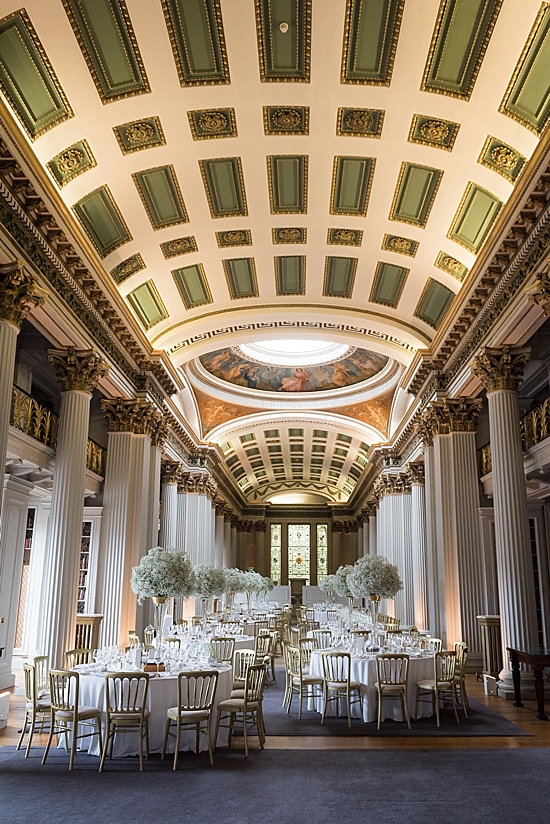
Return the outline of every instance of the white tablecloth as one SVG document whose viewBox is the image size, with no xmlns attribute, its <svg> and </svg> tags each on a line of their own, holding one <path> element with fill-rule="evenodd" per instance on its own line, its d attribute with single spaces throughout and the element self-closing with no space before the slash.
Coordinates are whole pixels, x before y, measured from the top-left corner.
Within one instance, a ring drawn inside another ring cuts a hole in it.
<svg viewBox="0 0 550 824">
<path fill-rule="evenodd" d="M 375 658 L 365 659 L 352 657 L 351 680 L 359 682 L 361 686 L 363 714 L 363 721 L 371 722 L 376 720 L 376 691 L 375 684 L 377 679 Z M 411 657 L 409 661 L 407 700 L 409 713 L 412 719 L 414 713 L 417 681 L 433 677 L 434 665 L 433 656 L 415 658 Z M 397 721 L 403 720 L 402 715 L 401 702 L 397 700 L 383 700 L 382 718 L 390 718 Z M 311 657 L 310 674 L 323 677 L 323 669 L 321 657 L 322 653 L 314 650 Z M 420 702 L 418 711 L 420 717 L 428 716 L 432 714 L 430 702 Z M 322 708 L 321 699 L 309 700 L 309 708 L 321 712 Z M 359 703 L 351 705 L 351 717 L 361 717 Z M 327 711 L 327 715 L 336 715 L 336 709 L 335 702 L 330 702 Z M 345 701 L 340 701 L 340 716 L 347 713 Z"/>
<path fill-rule="evenodd" d="M 147 706 L 150 712 L 149 723 L 149 731 L 150 753 L 161 752 L 164 739 L 167 709 L 177 705 L 177 676 L 161 674 L 161 677 L 151 677 L 149 682 L 148 701 Z M 79 704 L 84 705 L 105 708 L 105 675 L 92 673 L 80 676 L 80 691 Z M 229 699 L 233 681 L 231 666 L 220 667 L 213 712 L 212 734 L 214 734 L 217 715 L 217 703 Z M 113 757 L 119 757 L 138 754 L 138 732 L 134 733 L 122 733 L 115 736 L 113 753 Z M 195 731 L 182 732 L 180 747 L 182 751 L 195 750 Z M 89 745 L 88 754 L 100 756 L 98 736 L 83 740 L 84 747 Z M 218 744 L 227 745 L 227 730 L 220 730 Z M 206 736 L 201 736 L 201 750 L 207 750 Z M 174 739 L 169 739 L 166 751 L 173 751 Z M 103 733 L 105 716 L 103 711 L 102 721 Z"/>
<path fill-rule="evenodd" d="M 235 636 L 235 651 L 239 650 L 248 649 L 254 650 L 254 637 L 251 635 L 244 635 L 240 636 Z"/>
</svg>

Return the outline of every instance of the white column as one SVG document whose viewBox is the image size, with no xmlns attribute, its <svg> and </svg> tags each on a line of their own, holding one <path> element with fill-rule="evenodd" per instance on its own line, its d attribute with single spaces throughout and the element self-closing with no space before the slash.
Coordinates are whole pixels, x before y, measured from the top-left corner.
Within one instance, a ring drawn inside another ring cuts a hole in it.
<svg viewBox="0 0 550 824">
<path fill-rule="evenodd" d="M 374 555 L 378 554 L 377 543 L 377 516 L 375 512 L 369 516 L 368 530 L 369 532 L 369 546 L 370 554 Z"/>
<path fill-rule="evenodd" d="M 224 534 L 223 557 L 223 568 L 228 568 L 232 567 L 231 556 L 232 529 L 230 520 L 224 520 Z"/>
<path fill-rule="evenodd" d="M 266 525 L 265 521 L 261 521 L 254 524 L 255 536 L 255 571 L 263 575 L 267 575 L 269 568 L 269 564 L 266 564 L 265 549 L 265 545 Z"/>
<path fill-rule="evenodd" d="M 224 551 L 225 529 L 225 522 L 223 514 L 215 514 L 215 542 L 214 562 L 216 566 L 220 568 L 224 566 Z"/>
<path fill-rule="evenodd" d="M 368 554 L 368 530 L 366 537 L 366 552 L 365 549 L 365 531 L 362 523 L 358 525 L 357 535 L 358 557 L 359 558 L 363 557 Z"/>
<path fill-rule="evenodd" d="M 342 535 L 341 528 L 342 530 L 341 522 L 337 522 L 333 521 L 331 525 L 331 536 L 332 540 L 331 553 L 331 565 L 333 574 L 338 569 L 342 562 L 341 559 L 341 544 Z"/>
<path fill-rule="evenodd" d="M 187 494 L 186 494 L 185 490 L 178 486 L 177 501 L 177 511 L 176 548 L 180 551 L 187 552 L 187 548 L 185 542 L 186 526 L 185 528 Z"/>
<path fill-rule="evenodd" d="M 9 474 L 4 476 L 2 503 L 2 530 L 0 540 L 0 616 L 2 621 L 0 625 L 0 646 L 5 648 L 0 661 L 0 690 L 12 687 L 15 682 L 15 676 L 12 670 L 12 662 L 22 571 L 29 497 L 34 485 L 25 480 Z"/>
<path fill-rule="evenodd" d="M 427 576 L 428 628 L 434 637 L 441 637 L 442 633 L 441 612 L 440 606 L 444 598 L 443 584 L 437 551 L 436 530 L 436 486 L 434 448 L 430 433 L 424 440 L 425 499 L 426 515 L 426 564 Z"/>
<path fill-rule="evenodd" d="M 497 570 L 504 668 L 500 676 L 499 693 L 506 694 L 512 692 L 510 665 L 506 648 L 525 649 L 537 647 L 539 643 L 529 529 L 523 454 L 520 434 L 517 389 L 525 365 L 529 359 L 529 350 L 504 347 L 500 350 L 488 349 L 474 360 L 473 372 L 481 378 L 487 390 L 491 446 Z"/>
<path fill-rule="evenodd" d="M 126 645 L 128 630 L 137 628 L 136 597 L 130 586 L 132 568 L 138 564 L 141 557 L 150 549 L 148 529 L 150 521 L 148 496 L 150 488 L 151 432 L 161 413 L 150 402 L 137 400 L 121 400 L 112 402 L 104 401 L 102 407 L 107 416 L 110 427 L 105 476 L 103 516 L 99 543 L 97 612 L 103 614 L 101 643 Z"/>
<path fill-rule="evenodd" d="M 427 583 L 426 578 L 426 528 L 424 480 L 423 467 L 415 465 L 410 473 L 411 483 L 411 529 L 412 563 L 414 594 L 414 623 L 420 629 L 428 629 Z"/>
<path fill-rule="evenodd" d="M 175 548 L 177 540 L 178 498 L 178 474 L 180 471 L 180 464 L 170 462 L 161 466 L 161 507 L 160 530 L 159 537 L 160 545 L 166 548 Z"/>
<path fill-rule="evenodd" d="M 22 322 L 33 307 L 44 301 L 37 293 L 37 282 L 34 276 L 25 271 L 22 261 L 15 262 L 0 265 L 0 471 L 3 471 L 6 461 L 8 435 L 10 418 L 17 338 Z"/>
<path fill-rule="evenodd" d="M 49 655 L 51 667 L 64 666 L 64 652 L 75 647 L 76 609 L 83 513 L 90 401 L 92 391 L 101 376 L 107 373 L 108 368 L 94 350 L 78 351 L 70 348 L 66 350 L 49 350 L 49 359 L 56 369 L 62 390 L 49 530 L 47 542 L 45 571 L 42 583 L 41 606 L 43 618 L 40 647 L 43 654 Z"/>
<path fill-rule="evenodd" d="M 237 528 L 237 524 L 232 522 L 231 525 L 231 533 L 230 556 L 230 567 L 233 568 L 237 567 Z"/>
<path fill-rule="evenodd" d="M 159 545 L 159 523 L 160 501 L 160 485 L 161 459 L 162 449 L 158 443 L 153 440 L 151 444 L 149 479 L 148 508 L 148 525 L 147 529 L 148 541 L 147 539 L 148 548 L 152 548 Z"/>
</svg>

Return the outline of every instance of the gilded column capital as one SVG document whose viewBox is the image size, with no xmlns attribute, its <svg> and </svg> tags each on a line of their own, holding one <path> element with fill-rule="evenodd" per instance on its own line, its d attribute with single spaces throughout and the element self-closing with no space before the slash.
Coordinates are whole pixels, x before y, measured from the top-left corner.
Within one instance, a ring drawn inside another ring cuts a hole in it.
<svg viewBox="0 0 550 824">
<path fill-rule="evenodd" d="M 531 356 L 529 347 L 514 348 L 509 346 L 504 346 L 500 348 L 485 348 L 470 364 L 472 373 L 480 378 L 488 393 L 500 390 L 518 390 L 519 384 L 523 374 L 524 368 Z"/>
<path fill-rule="evenodd" d="M 101 407 L 107 418 L 108 432 L 129 432 L 135 434 L 144 434 L 150 437 L 163 415 L 153 402 L 137 399 L 125 399 L 120 398 L 111 400 L 102 400 Z"/>
<path fill-rule="evenodd" d="M 333 520 L 331 523 L 331 532 L 334 533 L 342 533 L 344 530 L 344 523 L 343 521 Z"/>
<path fill-rule="evenodd" d="M 425 448 L 433 446 L 433 437 L 437 424 L 435 413 L 432 407 L 426 407 L 418 416 L 415 427 L 415 432 Z"/>
<path fill-rule="evenodd" d="M 433 424 L 432 435 L 449 434 L 453 432 L 475 432 L 478 418 L 482 405 L 482 399 L 469 399 L 462 397 L 457 399 L 444 399 L 432 402 L 431 407 L 433 414 Z"/>
<path fill-rule="evenodd" d="M 151 431 L 151 439 L 152 445 L 157 447 L 163 451 L 169 435 L 169 425 L 166 418 L 163 414 Z"/>
<path fill-rule="evenodd" d="M 78 350 L 72 347 L 65 349 L 48 349 L 48 360 L 55 368 L 60 386 L 62 391 L 83 391 L 91 394 L 101 378 L 109 372 L 109 367 L 95 349 L 85 350 Z"/>
<path fill-rule="evenodd" d="M 20 328 L 23 321 L 32 309 L 44 303 L 46 292 L 39 287 L 36 277 L 27 271 L 21 261 L 0 265 L 0 319 Z"/>
<path fill-rule="evenodd" d="M 410 484 L 423 485 L 425 482 L 425 469 L 423 463 L 410 463 L 407 467 L 406 472 Z"/>
<path fill-rule="evenodd" d="M 161 485 L 174 485 L 178 484 L 182 469 L 181 463 L 170 461 L 161 464 Z"/>
<path fill-rule="evenodd" d="M 178 492 L 183 492 L 187 494 L 197 494 L 204 495 L 211 500 L 215 499 L 218 489 L 216 482 L 208 473 L 204 472 L 183 471 L 180 475 L 178 483 Z"/>
<path fill-rule="evenodd" d="M 267 525 L 264 519 L 260 521 L 255 521 L 254 524 L 254 531 L 257 533 L 265 533 L 267 529 Z"/>
<path fill-rule="evenodd" d="M 530 302 L 541 307 L 545 316 L 550 316 L 550 273 L 547 269 L 537 277 L 533 284 L 524 290 L 527 295 Z"/>
<path fill-rule="evenodd" d="M 375 483 L 375 492 L 381 497 L 388 494 L 404 494 L 410 492 L 410 480 L 405 472 L 401 472 L 399 473 L 383 474 L 378 477 Z"/>
</svg>

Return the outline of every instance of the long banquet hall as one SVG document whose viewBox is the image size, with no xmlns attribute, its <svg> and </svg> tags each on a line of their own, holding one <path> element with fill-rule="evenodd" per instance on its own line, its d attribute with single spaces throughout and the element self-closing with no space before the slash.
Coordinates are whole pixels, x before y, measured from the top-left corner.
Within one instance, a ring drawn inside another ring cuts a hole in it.
<svg viewBox="0 0 550 824">
<path fill-rule="evenodd" d="M 543 821 L 550 790 L 550 244 L 550 3 L 533 0 L 75 0 L 0 0 L 0 461 L 5 465 L 0 510 L 0 820 L 85 823 L 136 821 L 327 822 L 353 816 L 379 822 Z"/>
</svg>

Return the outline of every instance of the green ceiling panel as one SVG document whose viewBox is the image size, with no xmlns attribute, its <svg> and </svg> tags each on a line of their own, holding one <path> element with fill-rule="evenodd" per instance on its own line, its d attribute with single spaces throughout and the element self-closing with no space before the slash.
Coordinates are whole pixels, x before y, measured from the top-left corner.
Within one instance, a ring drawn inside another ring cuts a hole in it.
<svg viewBox="0 0 550 824">
<path fill-rule="evenodd" d="M 419 242 L 412 239 L 390 234 L 386 234 L 383 239 L 381 249 L 413 257 L 415 256 L 419 246 Z"/>
<path fill-rule="evenodd" d="M 90 193 L 73 205 L 73 210 L 81 222 L 101 257 L 105 257 L 120 246 L 132 240 L 130 232 L 113 198 L 108 186 L 104 185 Z"/>
<path fill-rule="evenodd" d="M 252 245 L 252 235 L 250 230 L 246 229 L 239 229 L 235 230 L 229 230 L 221 232 L 216 232 L 217 243 L 219 248 L 242 246 L 248 246 Z"/>
<path fill-rule="evenodd" d="M 334 160 L 331 197 L 330 214 L 337 215 L 366 216 L 376 160 L 376 158 L 336 156 Z"/>
<path fill-rule="evenodd" d="M 181 85 L 213 85 L 230 83 L 230 78 L 222 20 L 220 0 L 161 0 Z"/>
<path fill-rule="evenodd" d="M 404 6 L 404 0 L 347 0 L 341 76 L 341 83 L 356 83 L 376 85 L 390 85 L 394 60 Z"/>
<path fill-rule="evenodd" d="M 338 245 L 361 246 L 364 231 L 355 229 L 329 228 L 327 234 L 327 245 Z"/>
<path fill-rule="evenodd" d="M 307 242 L 307 229 L 304 227 L 281 227 L 272 229 L 272 240 L 273 244 L 303 244 Z"/>
<path fill-rule="evenodd" d="M 477 253 L 488 234 L 502 206 L 502 202 L 492 194 L 474 183 L 470 182 L 467 187 L 447 236 L 471 251 Z"/>
<path fill-rule="evenodd" d="M 369 299 L 372 302 L 381 304 L 395 308 L 397 306 L 403 290 L 409 269 L 385 262 L 378 262 L 373 283 Z"/>
<path fill-rule="evenodd" d="M 491 169 L 504 177 L 509 181 L 514 183 L 519 175 L 525 164 L 526 158 L 510 146 L 497 138 L 488 135 L 478 160 L 479 163 Z"/>
<path fill-rule="evenodd" d="M 301 295 L 305 294 L 306 256 L 279 256 L 274 258 L 275 265 L 276 287 L 277 295 Z"/>
<path fill-rule="evenodd" d="M 68 183 L 76 177 L 97 165 L 88 143 L 85 139 L 75 143 L 71 146 L 59 153 L 46 164 L 59 187 L 62 188 Z"/>
<path fill-rule="evenodd" d="M 194 236 L 188 236 L 184 237 L 178 238 L 160 244 L 160 248 L 166 260 L 173 257 L 198 251 L 198 247 Z"/>
<path fill-rule="evenodd" d="M 25 10 L 22 9 L 0 20 L 0 87 L 30 138 L 35 139 L 46 131 L 74 115 L 33 26 Z"/>
<path fill-rule="evenodd" d="M 242 258 L 238 259 L 222 260 L 231 299 L 258 297 L 258 290 L 255 263 L 253 258 Z"/>
<path fill-rule="evenodd" d="M 457 135 L 460 128 L 460 124 L 452 121 L 443 120 L 422 115 L 414 114 L 408 138 L 409 142 L 417 143 L 450 151 L 452 150 Z"/>
<path fill-rule="evenodd" d="M 550 85 L 549 81 L 550 69 L 550 7 L 545 3 L 541 8 L 514 73 L 512 80 L 499 110 L 515 119 L 540 136 L 547 123 L 550 113 Z"/>
<path fill-rule="evenodd" d="M 188 222 L 188 216 L 173 165 L 152 168 L 132 174 L 135 183 L 153 228 L 157 230 L 174 225 Z"/>
<path fill-rule="evenodd" d="M 233 158 L 222 158 L 199 161 L 201 171 L 211 215 L 214 218 L 248 215 L 241 161 L 237 156 Z"/>
<path fill-rule="evenodd" d="M 271 214 L 307 214 L 307 183 L 308 157 L 304 155 L 281 155 L 267 157 L 268 178 Z"/>
<path fill-rule="evenodd" d="M 255 0 L 261 82 L 309 82 L 310 78 L 311 20 L 312 0 Z"/>
<path fill-rule="evenodd" d="M 237 137 L 237 129 L 236 125 L 235 112 L 233 108 L 218 109 L 194 110 L 187 112 L 193 139 L 198 140 L 228 137 Z"/>
<path fill-rule="evenodd" d="M 110 273 L 114 281 L 118 284 L 120 284 L 136 273 L 146 268 L 146 266 L 140 253 L 137 253 L 126 259 L 113 268 Z"/>
<path fill-rule="evenodd" d="M 265 135 L 289 135 L 294 134 L 305 135 L 309 135 L 309 107 L 305 106 L 263 106 L 264 128 Z"/>
<path fill-rule="evenodd" d="M 126 97 L 150 92 L 150 88 L 126 4 L 125 0 L 63 0 L 64 6 L 102 102 L 106 103 Z"/>
<path fill-rule="evenodd" d="M 354 284 L 358 260 L 357 258 L 339 257 L 327 256 L 325 260 L 325 269 L 323 291 L 324 296 L 334 297 L 351 298 Z"/>
<path fill-rule="evenodd" d="M 346 136 L 352 136 L 378 138 L 381 136 L 383 123 L 385 114 L 385 110 L 373 109 L 339 108 L 337 118 L 337 127 L 336 131 L 337 135 Z"/>
<path fill-rule="evenodd" d="M 455 296 L 453 291 L 435 279 L 429 278 L 414 313 L 414 315 L 427 323 L 432 327 L 437 329 L 443 320 Z"/>
<path fill-rule="evenodd" d="M 194 308 L 201 305 L 212 303 L 212 297 L 203 267 L 200 263 L 194 265 L 180 268 L 171 272 L 186 309 Z"/>
<path fill-rule="evenodd" d="M 454 277 L 459 281 L 463 281 L 469 271 L 467 267 L 458 260 L 450 255 L 440 250 L 433 265 Z"/>
<path fill-rule="evenodd" d="M 126 123 L 113 127 L 119 146 L 123 154 L 128 154 L 137 151 L 162 145 L 165 145 L 166 141 L 160 121 L 157 115 Z"/>
<path fill-rule="evenodd" d="M 152 280 L 148 280 L 127 295 L 127 299 L 133 309 L 146 330 L 168 317 L 168 313 L 156 288 Z"/>
<path fill-rule="evenodd" d="M 421 86 L 421 90 L 444 94 L 468 100 L 472 92 L 490 38 L 503 0 L 441 0 L 441 3 Z"/>
<path fill-rule="evenodd" d="M 404 162 L 401 167 L 400 173 L 389 216 L 391 220 L 399 221 L 422 227 L 426 225 L 443 174 L 440 170 L 430 167 Z"/>
</svg>

